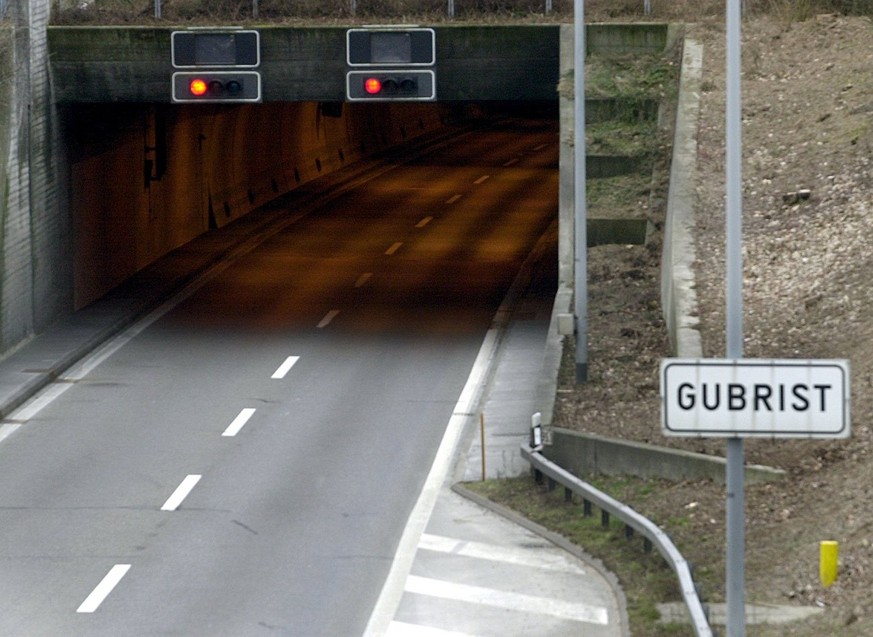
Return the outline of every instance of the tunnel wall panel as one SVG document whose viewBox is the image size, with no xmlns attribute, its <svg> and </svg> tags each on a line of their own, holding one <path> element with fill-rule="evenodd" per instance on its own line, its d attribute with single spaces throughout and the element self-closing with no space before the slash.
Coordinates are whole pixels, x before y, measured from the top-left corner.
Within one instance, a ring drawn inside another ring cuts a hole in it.
<svg viewBox="0 0 873 637">
<path fill-rule="evenodd" d="M 212 228 L 219 228 L 246 215 L 292 189 L 340 169 L 368 155 L 440 129 L 444 107 L 434 104 L 348 104 L 325 115 L 325 108 L 314 101 L 231 106 L 223 105 L 178 106 L 149 104 L 127 105 L 124 109 L 103 105 L 68 106 L 65 120 L 72 159 L 70 184 L 75 244 L 74 304 L 77 309 L 95 300 L 155 260 Z"/>
</svg>

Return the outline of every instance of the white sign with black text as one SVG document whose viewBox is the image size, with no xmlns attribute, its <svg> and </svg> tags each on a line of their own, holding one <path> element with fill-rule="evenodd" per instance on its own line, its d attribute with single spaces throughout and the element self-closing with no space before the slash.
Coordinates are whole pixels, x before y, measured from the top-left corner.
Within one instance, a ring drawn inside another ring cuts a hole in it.
<svg viewBox="0 0 873 637">
<path fill-rule="evenodd" d="M 803 438 L 847 438 L 850 433 L 850 398 L 849 365 L 847 360 L 664 359 L 661 364 L 662 432 L 668 436 Z"/>
</svg>

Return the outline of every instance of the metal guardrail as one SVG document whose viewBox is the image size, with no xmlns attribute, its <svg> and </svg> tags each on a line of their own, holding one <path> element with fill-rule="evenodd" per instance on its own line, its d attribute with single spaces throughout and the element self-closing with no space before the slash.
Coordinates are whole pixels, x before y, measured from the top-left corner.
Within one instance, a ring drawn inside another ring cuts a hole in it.
<svg viewBox="0 0 873 637">
<path fill-rule="evenodd" d="M 565 488 L 565 494 L 568 499 L 574 493 L 582 498 L 586 513 L 590 513 L 591 504 L 597 506 L 602 512 L 604 523 L 608 524 L 609 516 L 613 516 L 621 520 L 626 526 L 626 533 L 629 537 L 635 532 L 643 536 L 647 544 L 656 548 L 677 575 L 683 599 L 687 607 L 693 628 L 697 637 L 712 637 L 713 633 L 694 583 L 688 563 L 665 533 L 652 522 L 626 505 L 609 496 L 550 461 L 527 445 L 522 445 L 521 450 L 522 457 L 531 464 L 534 471 L 549 478 L 551 487 L 560 482 Z"/>
</svg>

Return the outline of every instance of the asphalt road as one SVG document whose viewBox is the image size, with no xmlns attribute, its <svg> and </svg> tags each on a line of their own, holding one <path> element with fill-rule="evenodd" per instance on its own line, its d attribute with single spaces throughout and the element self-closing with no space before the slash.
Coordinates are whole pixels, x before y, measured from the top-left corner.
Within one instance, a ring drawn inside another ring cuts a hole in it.
<svg viewBox="0 0 873 637">
<path fill-rule="evenodd" d="M 557 212 L 557 125 L 516 120 L 471 135 L 383 173 L 291 223 L 204 281 L 184 300 L 141 325 L 50 387 L 48 393 L 10 417 L 22 427 L 0 443 L 0 600 L 0 635 L 361 635 L 408 517 L 492 317 L 523 259 Z"/>
</svg>

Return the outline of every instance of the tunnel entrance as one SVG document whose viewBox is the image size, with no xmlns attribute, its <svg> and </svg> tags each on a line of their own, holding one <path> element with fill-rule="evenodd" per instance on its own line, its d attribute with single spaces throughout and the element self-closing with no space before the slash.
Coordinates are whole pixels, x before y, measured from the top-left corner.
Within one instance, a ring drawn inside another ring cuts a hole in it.
<svg viewBox="0 0 873 637">
<path fill-rule="evenodd" d="M 75 309 L 79 309 L 102 296 L 166 254 L 208 232 L 226 226 L 300 186 L 354 164 L 360 160 L 511 115 L 553 119 L 557 122 L 557 103 L 365 103 L 274 102 L 254 105 L 68 104 L 62 107 L 61 119 L 67 153 L 73 234 Z"/>
</svg>

